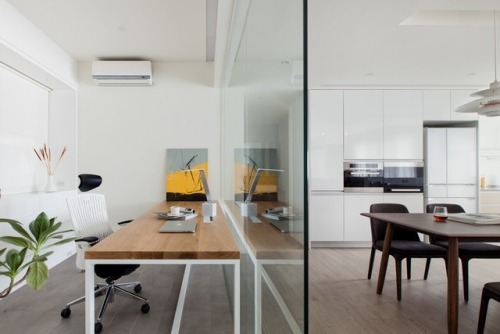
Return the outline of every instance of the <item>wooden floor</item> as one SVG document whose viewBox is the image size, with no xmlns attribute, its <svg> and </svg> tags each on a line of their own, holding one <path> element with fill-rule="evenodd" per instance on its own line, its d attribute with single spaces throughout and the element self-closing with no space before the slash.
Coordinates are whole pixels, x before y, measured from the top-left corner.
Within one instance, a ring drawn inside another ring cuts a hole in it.
<svg viewBox="0 0 500 334">
<path fill-rule="evenodd" d="M 376 281 L 381 253 L 377 252 L 372 280 L 367 280 L 369 249 L 311 249 L 309 259 L 309 334 L 358 334 L 423 333 L 438 334 L 447 332 L 446 305 L 446 285 L 444 261 L 433 260 L 428 280 L 423 281 L 424 260 L 413 259 L 412 280 L 402 279 L 402 301 L 397 302 L 393 259 L 390 260 L 383 295 L 376 295 Z M 67 302 L 80 296 L 84 291 L 84 275 L 75 270 L 74 259 L 70 258 L 51 270 L 49 282 L 42 291 L 35 292 L 25 286 L 0 302 L 0 333 L 11 334 L 35 333 L 40 334 L 73 334 L 84 333 L 84 304 L 72 307 L 72 316 L 64 320 L 58 315 Z M 126 280 L 141 280 L 143 290 L 141 294 L 151 299 L 151 311 L 147 315 L 140 312 L 141 303 L 127 298 L 118 297 L 105 313 L 103 334 L 108 333 L 170 333 L 184 270 L 184 266 L 142 266 Z M 224 285 L 222 266 L 193 266 L 181 329 L 181 333 L 233 333 L 233 326 L 229 300 Z M 475 260 L 470 261 L 470 299 L 468 303 L 464 303 L 461 286 L 459 310 L 460 314 L 459 333 L 476 333 L 481 288 L 485 282 L 500 280 L 500 263 L 495 260 Z M 489 309 L 485 333 L 500 333 L 500 304 L 492 300 Z"/>
<path fill-rule="evenodd" d="M 381 253 L 377 252 L 372 279 L 367 279 L 369 249 L 312 249 L 309 258 L 309 330 L 310 334 L 355 333 L 385 334 L 394 333 L 427 333 L 432 334 L 447 333 L 446 298 L 446 282 L 444 260 L 432 260 L 428 281 L 423 278 L 425 260 L 415 258 L 412 262 L 412 280 L 406 280 L 406 272 L 403 268 L 402 300 L 397 302 L 394 262 L 392 258 L 389 263 L 383 295 L 376 295 L 376 287 Z M 459 308 L 459 333 L 476 333 L 482 285 L 488 281 L 500 281 L 500 261 L 475 259 L 469 262 L 469 271 L 470 283 L 468 304 L 463 301 L 462 281 L 460 279 Z M 500 333 L 500 304 L 492 300 L 489 307 L 485 333 Z"/>
</svg>

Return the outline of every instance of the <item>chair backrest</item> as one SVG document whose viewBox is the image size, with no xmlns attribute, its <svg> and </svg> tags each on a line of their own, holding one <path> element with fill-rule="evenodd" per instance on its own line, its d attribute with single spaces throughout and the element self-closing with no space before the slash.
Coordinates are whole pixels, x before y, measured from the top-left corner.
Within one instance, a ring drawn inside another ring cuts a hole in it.
<svg viewBox="0 0 500 334">
<path fill-rule="evenodd" d="M 436 206 L 443 206 L 447 208 L 448 213 L 464 213 L 465 211 L 461 206 L 457 204 L 441 203 L 435 203 L 431 204 L 427 204 L 426 207 L 426 213 L 433 213 Z M 429 240 L 431 244 L 433 244 L 440 241 L 445 241 L 448 239 L 444 238 L 440 238 L 435 236 L 429 236 Z"/>
<path fill-rule="evenodd" d="M 439 203 L 436 203 L 432 204 L 427 204 L 426 207 L 426 213 L 433 213 L 436 206 L 443 206 L 447 208 L 448 213 L 464 213 L 465 211 L 461 206 L 457 204 Z"/>
<path fill-rule="evenodd" d="M 94 236 L 101 240 L 112 233 L 114 233 L 109 224 L 104 194 L 84 193 L 66 198 L 70 216 L 77 236 L 77 237 Z"/>
<path fill-rule="evenodd" d="M 408 209 L 404 205 L 396 203 L 378 203 L 370 205 L 370 213 L 409 213 Z M 387 223 L 378 219 L 370 218 L 370 222 L 372 235 L 372 242 L 374 243 L 377 241 L 384 240 L 386 231 Z M 393 235 L 393 240 L 421 241 L 417 232 L 411 231 L 406 229 L 398 228 L 394 228 Z"/>
</svg>

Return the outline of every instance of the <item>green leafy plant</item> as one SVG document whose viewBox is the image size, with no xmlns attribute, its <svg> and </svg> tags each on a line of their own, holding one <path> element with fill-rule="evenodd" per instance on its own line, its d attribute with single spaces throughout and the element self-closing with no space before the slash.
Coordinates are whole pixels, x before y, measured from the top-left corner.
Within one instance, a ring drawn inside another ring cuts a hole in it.
<svg viewBox="0 0 500 334">
<path fill-rule="evenodd" d="M 49 276 L 49 271 L 46 262 L 49 256 L 54 252 L 45 249 L 64 244 L 76 239 L 72 237 L 63 239 L 63 234 L 72 231 L 70 230 L 58 231 L 63 224 L 60 222 L 56 222 L 56 217 L 49 219 L 45 212 L 41 212 L 29 225 L 29 231 L 26 230 L 21 223 L 15 220 L 0 218 L 0 223 L 8 223 L 18 235 L 14 236 L 4 236 L 0 237 L 0 242 L 4 242 L 18 247 L 10 249 L 4 248 L 0 249 L 0 274 L 9 278 L 9 286 L 0 292 L 0 298 L 3 298 L 10 294 L 13 288 L 24 281 L 29 286 L 35 290 L 40 290 L 47 281 Z M 24 275 L 16 281 L 16 277 L 24 272 Z"/>
</svg>

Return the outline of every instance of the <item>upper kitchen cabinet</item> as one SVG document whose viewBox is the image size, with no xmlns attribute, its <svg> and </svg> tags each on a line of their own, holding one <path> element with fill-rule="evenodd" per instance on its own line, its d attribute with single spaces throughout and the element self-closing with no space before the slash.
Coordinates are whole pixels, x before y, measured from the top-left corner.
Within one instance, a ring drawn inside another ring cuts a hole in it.
<svg viewBox="0 0 500 334">
<path fill-rule="evenodd" d="M 363 159 L 383 159 L 383 143 L 384 145 L 383 134 L 383 94 L 382 90 L 346 90 L 344 93 L 344 160 Z"/>
<path fill-rule="evenodd" d="M 458 113 L 454 110 L 459 106 L 464 104 L 474 99 L 470 96 L 475 90 L 460 90 L 438 89 L 436 90 L 423 90 L 423 116 L 425 121 L 439 121 L 462 120 L 478 120 L 477 114 L 473 113 Z"/>
<path fill-rule="evenodd" d="M 310 129 L 309 133 L 310 139 L 310 190 L 343 190 L 343 122 L 344 118 L 343 113 L 343 90 L 311 90 L 309 93 L 309 101 Z"/>
<path fill-rule="evenodd" d="M 412 159 L 423 160 L 423 124 L 422 101 L 422 90 L 384 90 L 383 99 L 384 106 L 383 111 L 384 137 L 384 159 Z"/>
<path fill-rule="evenodd" d="M 479 147 L 481 151 L 482 155 L 488 156 L 493 155 L 497 160 L 498 152 L 500 149 L 500 117 L 488 117 L 484 116 L 479 118 Z M 493 150 L 497 152 L 485 152 Z"/>
<path fill-rule="evenodd" d="M 450 94 L 451 108 L 451 120 L 478 120 L 478 113 L 461 113 L 455 112 L 455 109 L 460 106 L 477 98 L 478 97 L 471 97 L 472 92 L 473 94 L 477 90 L 451 90 Z"/>
</svg>

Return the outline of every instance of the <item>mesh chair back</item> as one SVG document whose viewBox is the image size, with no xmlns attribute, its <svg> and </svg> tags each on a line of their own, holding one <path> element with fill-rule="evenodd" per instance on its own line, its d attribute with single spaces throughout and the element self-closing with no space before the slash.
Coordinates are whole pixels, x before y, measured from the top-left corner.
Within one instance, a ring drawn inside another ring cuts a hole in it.
<svg viewBox="0 0 500 334">
<path fill-rule="evenodd" d="M 101 240 L 113 232 L 108 222 L 108 218 L 105 199 L 104 195 L 100 194 L 85 193 L 67 198 L 67 203 L 70 215 L 77 237 L 94 236 Z"/>
<path fill-rule="evenodd" d="M 396 203 L 378 203 L 370 205 L 370 213 L 409 213 L 408 209 L 404 205 Z M 378 241 L 384 240 L 385 236 L 387 223 L 378 219 L 370 218 L 370 222 L 372 234 L 372 242 L 374 243 Z M 406 229 L 398 228 L 394 228 L 393 235 L 393 240 L 421 241 L 417 232 L 411 231 Z"/>
</svg>

